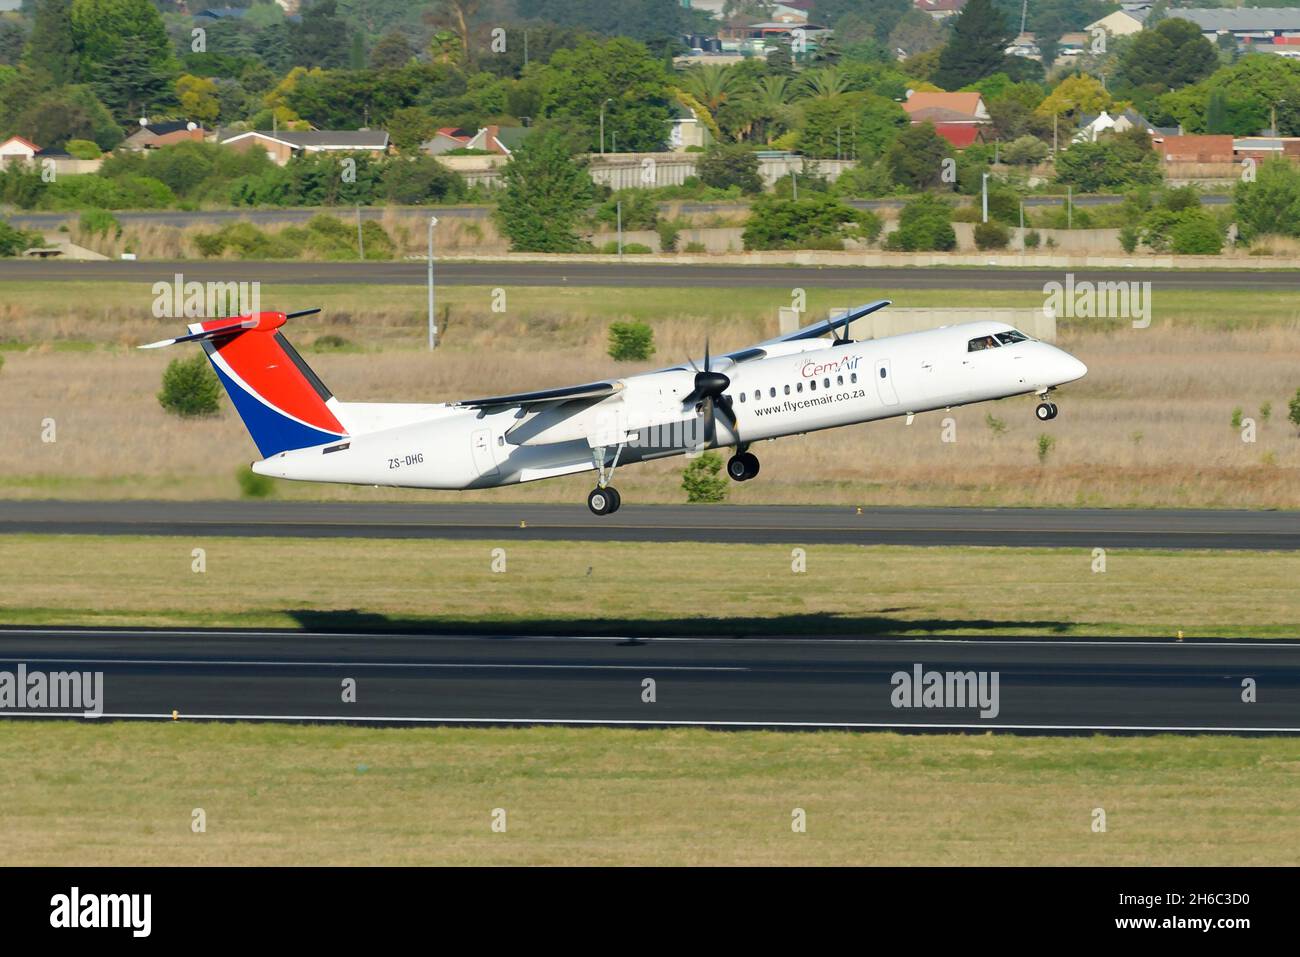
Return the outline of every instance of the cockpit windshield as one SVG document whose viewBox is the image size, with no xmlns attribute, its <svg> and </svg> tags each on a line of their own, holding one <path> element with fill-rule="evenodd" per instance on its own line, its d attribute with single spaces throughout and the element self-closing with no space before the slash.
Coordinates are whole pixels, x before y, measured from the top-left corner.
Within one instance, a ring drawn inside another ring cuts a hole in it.
<svg viewBox="0 0 1300 957">
<path fill-rule="evenodd" d="M 968 341 L 968 352 L 980 351 L 1029 340 L 1027 336 L 1016 330 L 981 336 Z"/>
</svg>

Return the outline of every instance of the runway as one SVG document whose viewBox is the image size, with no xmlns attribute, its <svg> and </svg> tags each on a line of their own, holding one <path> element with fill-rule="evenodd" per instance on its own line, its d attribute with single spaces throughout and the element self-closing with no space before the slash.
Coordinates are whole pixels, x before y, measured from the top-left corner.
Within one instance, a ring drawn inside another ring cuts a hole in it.
<svg viewBox="0 0 1300 957">
<path fill-rule="evenodd" d="M 657 638 L 378 635 L 266 632 L 19 629 L 0 631 L 0 672 L 102 672 L 101 718 L 378 723 L 396 725 L 500 725 L 537 724 L 931 731 L 1007 731 L 1023 733 L 1300 733 L 1300 643 L 1292 641 L 1027 640 L 1023 639 L 873 640 Z M 976 699 L 905 700 L 898 689 L 918 673 L 971 673 L 987 693 Z M 1 717 L 81 717 L 10 705 L 0 709 Z M 1258 700 L 1243 702 L 1244 680 L 1254 680 Z M 343 700 L 346 680 L 355 682 L 355 701 Z"/>
<path fill-rule="evenodd" d="M 626 504 L 615 516 L 594 517 L 584 505 L 475 503 L 436 504 L 212 501 L 208 502 L 144 501 L 85 502 L 0 500 L 0 533 L 347 538 L 666 542 L 681 541 L 747 544 L 818 544 L 1195 549 L 1300 550 L 1300 512 L 1202 510 L 898 508 L 779 506 L 687 506 Z"/>
<path fill-rule="evenodd" d="M 448 286 L 554 287 L 789 288 L 793 287 L 864 290 L 953 289 L 1018 290 L 1042 293 L 1045 282 L 1060 282 L 1065 269 L 942 267 L 890 267 L 886 268 L 716 265 L 680 265 L 657 263 L 553 262 L 486 262 L 436 261 L 436 283 Z M 382 262 L 233 262 L 220 260 L 154 261 L 77 261 L 12 259 L 0 261 L 0 281 L 81 281 L 172 282 L 176 273 L 183 273 L 186 281 L 255 281 L 266 284 L 330 285 L 426 285 L 426 261 Z M 1234 289 L 1300 291 L 1300 271 L 1230 270 L 1212 271 L 1078 268 L 1073 271 L 1090 281 L 1150 281 L 1156 290 L 1217 290 Z"/>
</svg>

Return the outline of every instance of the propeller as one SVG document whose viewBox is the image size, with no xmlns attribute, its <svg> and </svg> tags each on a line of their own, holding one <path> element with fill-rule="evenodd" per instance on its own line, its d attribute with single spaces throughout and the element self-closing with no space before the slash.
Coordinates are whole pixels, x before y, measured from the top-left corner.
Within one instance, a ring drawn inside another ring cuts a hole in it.
<svg viewBox="0 0 1300 957">
<path fill-rule="evenodd" d="M 699 369 L 692 358 L 687 360 L 696 372 L 693 389 L 683 400 L 684 407 L 696 406 L 705 423 L 705 441 L 711 443 L 716 440 L 716 414 L 719 409 L 733 434 L 739 439 L 738 425 L 732 406 L 732 399 L 724 393 L 730 386 L 730 377 L 712 369 L 709 344 L 706 338 L 706 344 L 703 370 Z"/>
</svg>

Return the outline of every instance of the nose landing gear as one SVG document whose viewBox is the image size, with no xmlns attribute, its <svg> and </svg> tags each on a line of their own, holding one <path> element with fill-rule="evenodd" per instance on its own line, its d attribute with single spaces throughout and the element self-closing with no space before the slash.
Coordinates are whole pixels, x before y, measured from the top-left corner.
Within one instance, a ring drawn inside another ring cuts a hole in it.
<svg viewBox="0 0 1300 957">
<path fill-rule="evenodd" d="M 1046 421 L 1056 418 L 1058 413 L 1058 408 L 1055 403 L 1047 402 L 1040 402 L 1035 409 L 1035 416 L 1041 421 Z"/>
</svg>

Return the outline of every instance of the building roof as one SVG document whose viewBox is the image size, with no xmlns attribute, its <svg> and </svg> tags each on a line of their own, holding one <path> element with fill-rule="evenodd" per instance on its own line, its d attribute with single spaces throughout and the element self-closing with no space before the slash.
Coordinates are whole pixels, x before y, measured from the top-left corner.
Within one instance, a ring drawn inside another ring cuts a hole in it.
<svg viewBox="0 0 1300 957">
<path fill-rule="evenodd" d="M 979 117 L 965 112 L 942 107 L 929 107 L 915 110 L 909 113 L 912 123 L 917 124 L 925 122 L 954 124 L 959 123 L 970 125 L 975 125 L 985 121 Z"/>
<path fill-rule="evenodd" d="M 984 117 L 982 95 L 978 92 L 939 92 L 913 91 L 903 106 L 903 110 L 914 116 L 918 111 L 933 108 L 939 108 L 973 118 Z"/>
<path fill-rule="evenodd" d="M 1190 20 L 1204 32 L 1265 32 L 1300 29 L 1300 8 L 1251 8 L 1231 9 L 1209 8 L 1170 9 L 1169 17 Z"/>
<path fill-rule="evenodd" d="M 1163 155 L 1174 160 L 1209 155 L 1232 155 L 1234 146 L 1234 138 L 1231 134 L 1192 135 L 1170 136 L 1158 138 L 1154 141 Z"/>
<path fill-rule="evenodd" d="M 936 123 L 935 132 L 956 148 L 961 149 L 969 146 L 982 139 L 983 130 L 981 125 L 972 123 Z"/>
<path fill-rule="evenodd" d="M 33 150 L 33 152 L 39 151 L 40 147 L 23 137 L 18 135 L 13 135 L 0 142 L 0 147 L 9 143 L 16 142 L 26 146 Z"/>
<path fill-rule="evenodd" d="M 914 0 L 914 6 L 923 12 L 932 13 L 942 12 L 947 13 L 957 13 L 964 7 L 967 0 Z"/>
<path fill-rule="evenodd" d="M 275 131 L 253 130 L 234 133 L 220 140 L 225 143 L 253 135 L 280 142 L 295 148 L 306 149 L 370 150 L 388 149 L 389 135 L 385 130 L 307 131 Z"/>
</svg>

